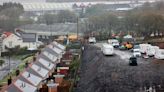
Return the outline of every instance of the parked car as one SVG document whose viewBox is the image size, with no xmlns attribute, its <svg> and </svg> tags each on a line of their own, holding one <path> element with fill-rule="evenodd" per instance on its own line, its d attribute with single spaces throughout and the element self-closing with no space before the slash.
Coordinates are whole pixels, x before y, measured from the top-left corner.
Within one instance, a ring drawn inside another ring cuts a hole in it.
<svg viewBox="0 0 164 92">
<path fill-rule="evenodd" d="M 88 42 L 91 43 L 96 43 L 96 38 L 94 37 L 89 37 Z"/>
<path fill-rule="evenodd" d="M 101 49 L 104 55 L 114 55 L 114 47 L 111 45 L 106 43 L 104 44 L 103 44 Z"/>
<path fill-rule="evenodd" d="M 158 59 L 164 59 L 164 49 L 159 49 L 155 54 L 155 58 Z"/>
<path fill-rule="evenodd" d="M 141 55 L 140 50 L 138 49 L 134 49 L 133 52 L 133 56 L 136 57 L 140 57 Z"/>
<path fill-rule="evenodd" d="M 131 52 L 134 52 L 134 50 L 139 50 L 140 52 L 140 48 L 139 45 L 134 45 L 132 50 L 131 48 Z"/>
<path fill-rule="evenodd" d="M 137 58 L 133 56 L 129 58 L 129 65 L 132 66 L 137 66 L 138 65 L 137 62 Z"/>
<path fill-rule="evenodd" d="M 126 50 L 127 48 L 123 45 L 122 45 L 118 47 L 120 48 L 118 49 L 122 50 Z"/>
<path fill-rule="evenodd" d="M 119 46 L 119 41 L 116 39 L 108 39 L 108 43 L 112 45 L 114 48 L 118 48 Z"/>
</svg>

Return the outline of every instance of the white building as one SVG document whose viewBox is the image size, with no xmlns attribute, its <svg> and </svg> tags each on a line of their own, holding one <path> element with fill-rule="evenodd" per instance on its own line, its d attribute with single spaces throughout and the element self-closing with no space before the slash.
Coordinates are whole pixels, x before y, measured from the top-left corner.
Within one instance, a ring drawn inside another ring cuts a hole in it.
<svg viewBox="0 0 164 92">
<path fill-rule="evenodd" d="M 42 42 L 37 41 L 37 39 L 36 34 L 31 34 L 27 33 L 29 34 L 25 33 L 21 34 L 22 35 L 17 35 L 13 33 L 8 32 L 4 32 L 2 35 L 3 40 L 2 41 L 2 52 L 8 51 L 7 50 L 7 48 L 13 48 L 17 46 L 20 46 L 20 48 L 25 47 L 27 47 L 29 51 L 30 50 L 36 50 L 41 44 L 42 46 Z"/>
</svg>

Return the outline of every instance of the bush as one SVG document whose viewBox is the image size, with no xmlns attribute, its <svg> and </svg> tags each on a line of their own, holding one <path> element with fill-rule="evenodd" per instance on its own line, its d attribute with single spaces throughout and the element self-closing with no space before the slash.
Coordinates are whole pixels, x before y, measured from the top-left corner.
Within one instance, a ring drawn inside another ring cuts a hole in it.
<svg viewBox="0 0 164 92">
<path fill-rule="evenodd" d="M 25 55 L 20 59 L 23 60 L 29 57 L 35 55 L 33 54 L 28 54 L 26 55 Z"/>
<path fill-rule="evenodd" d="M 1 66 L 6 62 L 4 60 L 0 60 L 0 66 Z"/>
</svg>

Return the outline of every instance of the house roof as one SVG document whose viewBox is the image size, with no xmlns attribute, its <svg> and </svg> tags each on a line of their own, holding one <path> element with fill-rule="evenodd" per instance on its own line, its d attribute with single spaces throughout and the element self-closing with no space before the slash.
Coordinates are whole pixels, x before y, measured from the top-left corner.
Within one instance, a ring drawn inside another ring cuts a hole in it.
<svg viewBox="0 0 164 92">
<path fill-rule="evenodd" d="M 43 65 L 50 70 L 54 69 L 52 68 L 56 66 L 54 64 L 50 62 L 49 62 L 46 60 L 42 58 L 38 58 L 40 59 L 38 61 Z"/>
<path fill-rule="evenodd" d="M 34 64 L 30 67 L 37 72 L 41 77 L 45 78 L 47 75 L 49 71 L 46 69 L 42 67 L 37 65 L 38 64 Z"/>
<path fill-rule="evenodd" d="M 27 71 L 26 71 L 21 75 L 25 78 L 31 83 L 35 86 L 39 85 L 39 84 L 42 80 L 43 79 Z"/>
<path fill-rule="evenodd" d="M 12 84 L 8 87 L 7 92 L 23 92 L 18 88 L 16 88 L 18 87 L 13 84 Z"/>
<path fill-rule="evenodd" d="M 34 70 L 30 67 L 29 68 L 28 67 L 26 71 L 30 72 L 30 73 L 35 75 L 41 78 L 42 76 L 39 74 Z"/>
<path fill-rule="evenodd" d="M 34 33 L 22 33 L 21 36 L 23 40 L 23 42 L 36 42 L 36 34 Z"/>
<path fill-rule="evenodd" d="M 51 62 L 55 62 L 53 61 L 46 56 L 42 53 L 37 57 L 39 58 L 43 58 L 48 61 Z"/>
<path fill-rule="evenodd" d="M 63 51 L 67 48 L 65 46 L 60 44 L 55 41 L 50 44 L 54 46 L 55 46 L 62 50 Z"/>
<path fill-rule="evenodd" d="M 52 54 L 57 57 L 59 57 L 59 55 L 60 55 L 62 51 L 60 49 L 56 48 L 56 49 L 48 47 L 46 47 L 45 46 L 44 51 L 46 51 Z"/>
<path fill-rule="evenodd" d="M 12 34 L 14 33 L 8 32 L 4 32 L 3 34 L 7 37 L 11 35 Z"/>
<path fill-rule="evenodd" d="M 30 84 L 19 79 L 13 84 L 23 92 L 35 92 L 37 89 L 37 87 L 35 87 Z M 16 91 L 10 91 L 13 92 L 18 92 Z"/>
<path fill-rule="evenodd" d="M 57 60 L 57 57 L 51 53 L 47 51 L 43 50 L 45 51 L 41 52 L 51 60 L 54 62 Z"/>
</svg>

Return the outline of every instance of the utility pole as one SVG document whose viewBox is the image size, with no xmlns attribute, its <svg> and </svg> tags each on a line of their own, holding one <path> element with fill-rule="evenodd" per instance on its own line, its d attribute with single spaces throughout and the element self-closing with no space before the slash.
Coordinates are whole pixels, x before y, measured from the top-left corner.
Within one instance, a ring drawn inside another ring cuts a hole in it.
<svg viewBox="0 0 164 92">
<path fill-rule="evenodd" d="M 79 17 L 77 15 L 77 40 L 78 40 L 79 28 Z"/>
</svg>

